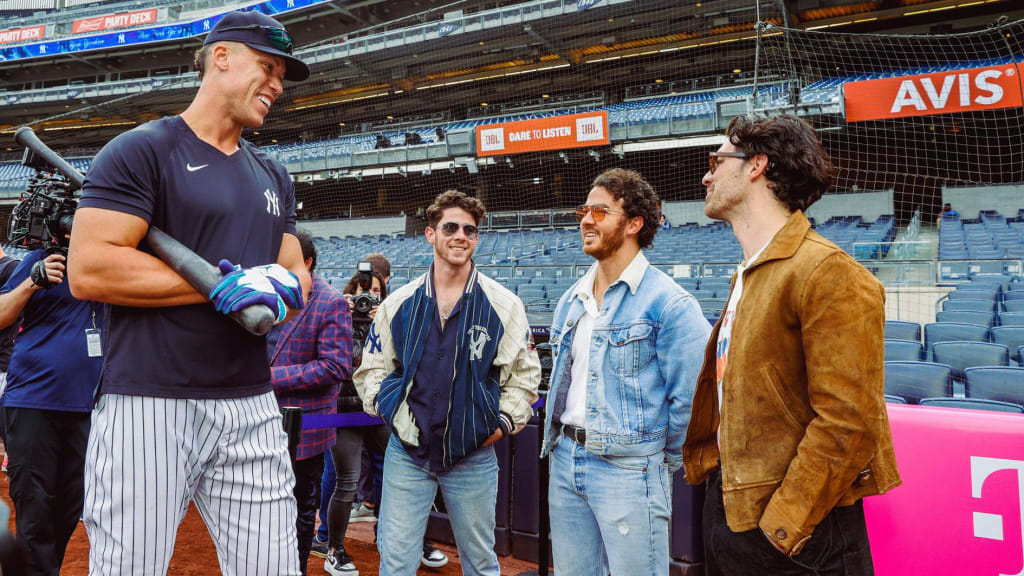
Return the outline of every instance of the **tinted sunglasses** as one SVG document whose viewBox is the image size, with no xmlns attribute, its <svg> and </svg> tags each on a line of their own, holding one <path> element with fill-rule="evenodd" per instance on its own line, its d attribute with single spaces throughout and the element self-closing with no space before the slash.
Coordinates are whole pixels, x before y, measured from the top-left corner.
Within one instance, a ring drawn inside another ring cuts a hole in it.
<svg viewBox="0 0 1024 576">
<path fill-rule="evenodd" d="M 607 214 L 611 213 L 624 214 L 624 212 L 619 210 L 614 210 L 603 204 L 596 204 L 592 205 L 580 205 L 575 208 L 575 217 L 577 222 L 581 222 L 586 216 L 588 212 L 591 214 L 595 222 L 602 222 L 605 218 Z"/>
<path fill-rule="evenodd" d="M 450 237 L 455 235 L 460 228 L 460 224 L 453 222 L 446 222 L 438 228 L 444 236 Z M 472 240 L 478 238 L 478 230 L 477 226 L 466 224 L 461 226 L 464 234 L 468 239 Z"/>
<path fill-rule="evenodd" d="M 721 158 L 739 158 L 744 159 L 749 157 L 748 154 L 740 152 L 709 152 L 709 173 L 714 174 Z"/>
<path fill-rule="evenodd" d="M 249 25 L 240 27 L 225 28 L 218 32 L 223 32 L 241 30 L 262 30 L 269 44 L 276 49 L 291 55 L 294 47 L 291 35 L 283 28 L 260 25 Z"/>
</svg>

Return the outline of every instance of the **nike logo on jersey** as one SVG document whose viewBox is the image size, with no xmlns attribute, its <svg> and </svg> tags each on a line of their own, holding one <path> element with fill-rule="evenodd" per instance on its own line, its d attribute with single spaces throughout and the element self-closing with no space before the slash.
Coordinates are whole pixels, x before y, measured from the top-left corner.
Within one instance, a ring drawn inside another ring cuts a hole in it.
<svg viewBox="0 0 1024 576">
<path fill-rule="evenodd" d="M 208 164 L 206 164 L 195 166 L 190 165 L 192 164 L 187 163 L 186 167 L 189 172 L 194 172 L 202 169 L 208 166 Z"/>
</svg>

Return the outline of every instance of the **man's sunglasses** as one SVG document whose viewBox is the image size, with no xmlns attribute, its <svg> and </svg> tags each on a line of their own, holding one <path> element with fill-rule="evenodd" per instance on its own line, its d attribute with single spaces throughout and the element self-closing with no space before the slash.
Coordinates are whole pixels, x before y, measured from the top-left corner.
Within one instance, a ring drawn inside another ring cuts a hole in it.
<svg viewBox="0 0 1024 576">
<path fill-rule="evenodd" d="M 602 222 L 605 218 L 607 214 L 611 213 L 624 214 L 624 212 L 619 210 L 614 210 L 603 204 L 585 205 L 576 206 L 575 213 L 576 222 L 581 222 L 586 216 L 588 212 L 591 214 L 595 222 Z"/>
<path fill-rule="evenodd" d="M 278 50 L 292 55 L 293 47 L 293 43 L 291 35 L 283 28 L 260 25 L 250 25 L 244 26 L 221 29 L 220 32 L 224 32 L 240 30 L 262 30 L 269 44 Z"/>
<path fill-rule="evenodd" d="M 721 158 L 739 158 L 744 159 L 749 157 L 748 154 L 740 152 L 709 152 L 709 173 L 714 174 Z"/>
<path fill-rule="evenodd" d="M 460 224 L 453 222 L 447 222 L 438 227 L 444 236 L 449 237 L 454 236 L 460 228 Z M 461 226 L 464 234 L 468 239 L 472 240 L 478 238 L 478 230 L 477 226 L 465 224 Z"/>
</svg>

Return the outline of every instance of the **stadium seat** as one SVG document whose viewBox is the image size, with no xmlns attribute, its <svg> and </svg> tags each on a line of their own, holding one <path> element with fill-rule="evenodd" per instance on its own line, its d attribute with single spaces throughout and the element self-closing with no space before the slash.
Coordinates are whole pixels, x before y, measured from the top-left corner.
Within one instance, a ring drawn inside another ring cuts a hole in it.
<svg viewBox="0 0 1024 576">
<path fill-rule="evenodd" d="M 995 312 L 959 311 L 944 311 L 936 313 L 936 321 L 940 323 L 949 322 L 975 324 L 991 327 L 995 324 L 996 316 Z"/>
<path fill-rule="evenodd" d="M 1007 300 L 1002 303 L 1003 308 L 1005 312 L 1024 312 L 1024 300 Z"/>
<path fill-rule="evenodd" d="M 1024 289 L 1018 289 L 1016 290 L 1012 290 L 1008 292 L 1003 295 L 1003 299 L 1006 301 L 1017 301 L 1024 300 Z"/>
<path fill-rule="evenodd" d="M 963 382 L 965 369 L 977 366 L 1009 366 L 1009 351 L 1006 346 L 1001 344 L 981 342 L 961 342 L 952 341 L 935 343 L 932 350 L 932 358 L 936 363 L 949 365 L 953 371 L 953 379 Z"/>
<path fill-rule="evenodd" d="M 949 322 L 926 324 L 924 328 L 924 343 L 926 352 L 931 352 L 933 345 L 938 342 L 951 341 L 966 341 L 989 342 L 989 328 L 981 325 Z"/>
<path fill-rule="evenodd" d="M 1015 413 L 1024 413 L 1024 406 L 1004 402 L 971 398 L 926 398 L 921 400 L 920 405 L 925 406 L 967 409 L 993 411 Z"/>
<path fill-rule="evenodd" d="M 1024 312 L 1006 312 L 999 315 L 999 321 L 1001 326 L 1024 326 Z"/>
<path fill-rule="evenodd" d="M 886 361 L 921 361 L 922 347 L 921 341 L 892 339 L 887 339 L 884 341 L 885 353 L 884 357 Z"/>
<path fill-rule="evenodd" d="M 926 362 L 904 361 L 885 361 L 885 394 L 902 397 L 908 404 L 917 404 L 921 398 L 945 396 L 952 396 L 953 388 L 952 369 L 946 365 Z"/>
<path fill-rule="evenodd" d="M 944 300 L 942 303 L 942 311 L 966 311 L 995 312 L 997 305 L 996 301 L 989 300 L 976 300 L 963 299 L 959 300 Z"/>
<path fill-rule="evenodd" d="M 948 293 L 949 300 L 960 300 L 964 299 L 973 300 L 987 300 L 996 301 L 999 297 L 999 290 L 994 288 L 986 287 L 975 287 L 971 288 L 965 288 L 954 290 Z"/>
<path fill-rule="evenodd" d="M 885 394 L 885 403 L 903 404 L 907 404 L 906 400 L 902 397 L 888 394 Z"/>
<path fill-rule="evenodd" d="M 921 341 L 921 325 L 915 322 L 895 321 L 886 321 L 885 326 L 884 337 L 887 339 L 912 340 Z"/>
<path fill-rule="evenodd" d="M 1004 366 L 980 366 L 965 369 L 966 397 L 974 398 L 1024 404 L 1024 368 Z"/>
<path fill-rule="evenodd" d="M 1024 326 L 998 326 L 990 329 L 990 337 L 992 342 L 1004 345 L 1010 350 L 1011 354 L 1015 354 L 1019 347 L 1024 346 Z M 1015 355 L 1013 359 L 1018 358 Z"/>
</svg>

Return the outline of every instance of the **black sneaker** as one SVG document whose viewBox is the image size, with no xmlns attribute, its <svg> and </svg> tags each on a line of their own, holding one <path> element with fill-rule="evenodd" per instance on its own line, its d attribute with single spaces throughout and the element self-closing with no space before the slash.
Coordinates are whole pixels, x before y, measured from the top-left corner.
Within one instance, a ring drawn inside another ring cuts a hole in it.
<svg viewBox="0 0 1024 576">
<path fill-rule="evenodd" d="M 423 550 L 423 554 L 420 562 L 425 566 L 431 568 L 439 568 L 445 566 L 449 560 L 447 555 L 443 552 L 437 549 L 427 541 L 424 541 Z"/>
<path fill-rule="evenodd" d="M 313 541 L 310 553 L 311 555 L 323 558 L 326 558 L 329 550 L 328 546 L 328 542 L 325 540 L 320 540 L 318 536 L 314 535 Z"/>
<path fill-rule="evenodd" d="M 360 571 L 355 567 L 351 557 L 347 554 L 343 548 L 339 548 L 327 555 L 324 566 L 325 571 L 333 576 L 358 576 Z"/>
</svg>

